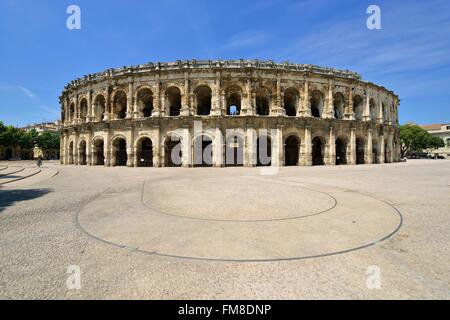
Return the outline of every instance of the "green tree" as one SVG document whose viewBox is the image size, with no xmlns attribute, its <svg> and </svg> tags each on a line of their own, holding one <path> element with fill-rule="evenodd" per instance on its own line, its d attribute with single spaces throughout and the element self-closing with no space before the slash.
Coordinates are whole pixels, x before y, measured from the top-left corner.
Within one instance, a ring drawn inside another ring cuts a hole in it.
<svg viewBox="0 0 450 320">
<path fill-rule="evenodd" d="M 401 152 L 402 157 L 409 155 L 413 153 L 421 152 L 425 151 L 430 152 L 441 147 L 441 146 L 445 146 L 444 141 L 440 138 L 431 135 L 429 132 L 415 124 L 409 123 L 404 125 L 400 126 Z"/>
<path fill-rule="evenodd" d="M 55 149 L 59 149 L 60 145 L 60 134 L 57 132 L 43 132 L 38 136 L 37 141 L 37 146 L 44 150 Z"/>
<path fill-rule="evenodd" d="M 443 139 L 439 137 L 429 134 L 428 138 L 427 136 L 426 146 L 424 149 L 424 151 L 428 154 L 437 149 L 445 147 L 445 143 Z"/>
</svg>

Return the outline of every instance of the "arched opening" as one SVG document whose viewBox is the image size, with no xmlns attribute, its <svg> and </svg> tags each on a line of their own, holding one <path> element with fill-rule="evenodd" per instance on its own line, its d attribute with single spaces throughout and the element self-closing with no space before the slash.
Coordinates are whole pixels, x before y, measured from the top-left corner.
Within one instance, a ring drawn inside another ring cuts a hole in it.
<svg viewBox="0 0 450 320">
<path fill-rule="evenodd" d="M 212 147 L 213 147 L 211 138 L 207 136 L 198 136 L 194 141 L 194 148 L 193 152 L 194 158 L 194 167 L 211 167 L 213 164 L 213 152 Z"/>
<path fill-rule="evenodd" d="M 227 115 L 236 116 L 240 115 L 241 111 L 241 99 L 242 95 L 240 87 L 234 86 L 226 89 L 226 97 Z"/>
<path fill-rule="evenodd" d="M 323 138 L 319 137 L 315 137 L 312 141 L 312 162 L 313 166 L 317 166 L 324 165 L 324 156 L 325 142 Z"/>
<path fill-rule="evenodd" d="M 286 114 L 286 116 L 291 116 L 293 117 L 297 115 L 297 114 L 299 95 L 297 90 L 292 88 L 290 88 L 285 91 L 284 96 L 284 106 Z"/>
<path fill-rule="evenodd" d="M 347 158 L 346 154 L 347 150 L 347 143 L 345 139 L 341 138 L 337 138 L 336 141 L 336 165 L 343 165 L 347 164 Z"/>
<path fill-rule="evenodd" d="M 104 96 L 102 95 L 97 95 L 94 102 L 95 110 L 95 118 L 96 122 L 100 122 L 103 121 L 104 117 L 104 114 L 106 110 L 106 100 Z"/>
<path fill-rule="evenodd" d="M 377 109 L 374 100 L 371 98 L 369 101 L 369 109 L 371 120 L 374 121 L 377 119 Z"/>
<path fill-rule="evenodd" d="M 344 111 L 345 99 L 342 93 L 336 93 L 334 97 L 333 103 L 334 111 L 334 117 L 337 119 L 343 119 L 344 117 Z"/>
<path fill-rule="evenodd" d="M 181 92 L 179 88 L 177 87 L 171 87 L 166 90 L 166 102 L 169 109 L 169 116 L 173 117 L 180 116 L 181 110 Z"/>
<path fill-rule="evenodd" d="M 384 122 L 388 122 L 390 118 L 389 114 L 389 110 L 387 106 L 383 103 L 382 105 L 383 115 Z"/>
<path fill-rule="evenodd" d="M 125 139 L 121 138 L 118 138 L 114 140 L 113 145 L 114 162 L 113 166 L 126 166 L 128 157 L 127 154 L 127 144 Z"/>
<path fill-rule="evenodd" d="M 361 96 L 357 95 L 356 94 L 353 98 L 353 107 L 354 115 L 356 120 L 362 120 L 363 116 L 363 100 Z"/>
<path fill-rule="evenodd" d="M 257 115 L 268 116 L 270 111 L 270 93 L 265 89 L 260 89 L 256 94 L 256 111 Z"/>
<path fill-rule="evenodd" d="M 323 95 L 320 91 L 316 90 L 314 90 L 311 95 L 310 101 L 311 109 L 311 116 L 313 117 L 320 118 L 323 112 L 324 100 Z"/>
<path fill-rule="evenodd" d="M 73 103 L 71 103 L 69 107 L 69 121 L 73 121 L 75 116 L 75 104 Z"/>
<path fill-rule="evenodd" d="M 372 142 L 372 163 L 374 164 L 378 164 L 380 162 L 379 159 L 379 145 L 377 140 L 375 139 L 373 139 Z"/>
<path fill-rule="evenodd" d="M 152 116 L 153 108 L 153 95 L 152 91 L 148 88 L 145 88 L 138 91 L 137 98 L 138 112 L 144 117 L 150 117 Z"/>
<path fill-rule="evenodd" d="M 167 138 L 165 145 L 165 166 L 168 167 L 181 167 L 182 163 L 182 146 L 181 141 L 178 137 L 174 136 Z"/>
<path fill-rule="evenodd" d="M 239 135 L 233 135 L 227 138 L 226 147 L 226 166 L 243 166 L 244 158 L 244 139 Z"/>
<path fill-rule="evenodd" d="M 68 156 L 68 164 L 70 165 L 74 164 L 74 145 L 73 140 L 72 143 L 71 141 L 69 145 Z"/>
<path fill-rule="evenodd" d="M 104 159 L 104 141 L 101 139 L 96 139 L 94 142 L 94 151 L 93 149 L 94 155 L 94 165 L 97 166 L 102 166 L 105 164 Z"/>
<path fill-rule="evenodd" d="M 141 139 L 140 139 L 137 144 L 137 166 L 140 167 L 152 167 L 153 165 L 153 144 L 150 138 L 145 137 Z"/>
<path fill-rule="evenodd" d="M 126 118 L 127 106 L 127 96 L 125 92 L 121 90 L 116 93 L 114 97 L 113 103 L 114 109 L 115 119 L 124 119 Z"/>
<path fill-rule="evenodd" d="M 87 120 L 88 110 L 88 106 L 87 99 L 83 98 L 80 102 L 80 118 L 82 122 L 86 122 Z"/>
<path fill-rule="evenodd" d="M 357 138 L 356 141 L 356 164 L 365 164 L 365 142 L 364 138 Z"/>
<path fill-rule="evenodd" d="M 87 150 L 86 141 L 84 140 L 82 140 L 79 145 L 79 165 L 86 165 L 87 163 Z"/>
<path fill-rule="evenodd" d="M 300 144 L 300 140 L 295 136 L 290 136 L 286 139 L 285 143 L 285 147 L 284 151 L 285 155 L 285 166 L 297 166 L 299 163 Z"/>
<path fill-rule="evenodd" d="M 271 166 L 272 160 L 272 150 L 271 141 L 270 137 L 264 135 L 257 138 L 257 166 Z"/>
<path fill-rule="evenodd" d="M 211 89 L 207 86 L 203 85 L 196 88 L 195 92 L 197 111 L 197 115 L 206 116 L 206 115 L 210 115 L 211 111 L 212 102 L 212 93 Z"/>
</svg>

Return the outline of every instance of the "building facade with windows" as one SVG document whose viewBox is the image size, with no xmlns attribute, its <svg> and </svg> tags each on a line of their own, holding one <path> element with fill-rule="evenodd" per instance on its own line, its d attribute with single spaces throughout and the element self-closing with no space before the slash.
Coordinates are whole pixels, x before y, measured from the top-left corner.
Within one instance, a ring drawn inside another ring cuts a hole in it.
<svg viewBox="0 0 450 320">
<path fill-rule="evenodd" d="M 443 139 L 445 143 L 445 147 L 432 151 L 431 154 L 436 156 L 440 156 L 445 158 L 450 159 L 450 123 L 445 123 L 447 124 L 437 124 L 425 125 L 421 126 L 422 128 L 426 130 L 431 134 L 435 136 L 439 137 Z"/>
<path fill-rule="evenodd" d="M 109 70 L 74 80 L 66 86 L 60 98 L 61 110 L 61 160 L 62 164 L 118 166 L 217 166 L 297 165 L 301 166 L 322 165 L 386 163 L 400 161 L 400 147 L 398 117 L 399 98 L 392 92 L 381 86 L 362 80 L 358 73 L 308 65 L 253 60 L 203 61 L 190 60 L 170 63 L 155 63 Z"/>
</svg>

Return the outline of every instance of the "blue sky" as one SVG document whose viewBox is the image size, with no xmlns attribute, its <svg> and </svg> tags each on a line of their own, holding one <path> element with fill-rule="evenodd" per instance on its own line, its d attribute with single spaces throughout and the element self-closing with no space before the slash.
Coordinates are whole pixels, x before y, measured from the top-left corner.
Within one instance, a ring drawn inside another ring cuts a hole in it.
<svg viewBox="0 0 450 320">
<path fill-rule="evenodd" d="M 0 119 L 8 124 L 21 125 L 59 118 L 58 98 L 65 84 L 76 77 L 114 67 L 160 61 L 174 61 L 180 59 L 271 59 L 278 62 L 308 63 L 358 71 L 365 80 L 375 82 L 395 91 L 401 98 L 400 123 L 412 121 L 421 124 L 450 122 L 450 1 L 411 1 L 405 0 L 375 1 L 349 0 L 331 1 L 313 0 L 299 1 L 277 0 L 242 1 L 186 1 L 100 0 L 92 1 L 38 0 L 0 0 Z M 382 30 L 370 30 L 366 28 L 367 7 L 372 4 L 381 6 Z M 81 7 L 81 30 L 68 30 L 66 9 L 71 3 Z"/>
</svg>

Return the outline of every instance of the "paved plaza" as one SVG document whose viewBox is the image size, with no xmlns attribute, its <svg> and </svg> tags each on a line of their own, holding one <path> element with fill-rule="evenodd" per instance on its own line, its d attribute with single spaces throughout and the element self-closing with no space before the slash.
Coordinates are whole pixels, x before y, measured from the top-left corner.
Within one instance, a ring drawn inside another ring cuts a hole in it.
<svg viewBox="0 0 450 320">
<path fill-rule="evenodd" d="M 450 199 L 450 161 L 416 160 L 405 163 L 351 166 L 307 167 L 284 167 L 276 171 L 257 168 L 147 168 L 62 166 L 55 162 L 45 162 L 43 168 L 38 169 L 33 162 L 0 162 L 0 299 L 68 299 L 301 299 L 450 298 Z M 81 269 L 81 290 L 69 290 L 66 284 L 68 267 L 76 265 Z M 380 288 L 372 288 L 373 270 L 378 270 Z"/>
</svg>

